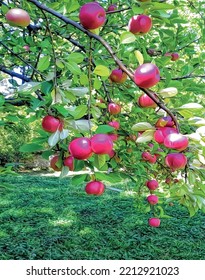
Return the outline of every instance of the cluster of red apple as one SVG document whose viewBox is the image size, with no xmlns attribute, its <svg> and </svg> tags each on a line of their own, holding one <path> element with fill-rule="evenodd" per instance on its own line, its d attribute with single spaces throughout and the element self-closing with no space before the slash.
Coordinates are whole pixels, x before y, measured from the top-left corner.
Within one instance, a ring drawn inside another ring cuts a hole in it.
<svg viewBox="0 0 205 280">
<path fill-rule="evenodd" d="M 116 139 L 114 134 L 94 134 L 91 138 L 85 137 L 81 137 L 74 139 L 70 142 L 68 146 L 69 156 L 63 159 L 61 163 L 58 162 L 61 160 L 58 155 L 54 155 L 51 159 L 50 163 L 50 167 L 56 171 L 61 171 L 63 166 L 67 166 L 71 172 L 74 170 L 74 159 L 82 160 L 86 160 L 92 156 L 93 154 L 100 155 L 108 154 L 112 158 L 115 154 L 113 147 L 113 143 Z M 46 131 L 52 133 L 56 132 L 57 130 L 62 131 L 64 123 L 62 119 L 49 115 L 48 115 L 43 118 L 42 123 L 42 128 Z M 98 181 L 91 181 L 86 185 L 85 190 L 87 194 L 101 195 L 104 191 L 105 187 L 103 183 Z M 120 126 L 119 122 L 112 120 L 107 124 L 113 127 L 117 130 Z M 116 114 L 116 109 L 114 106 L 114 114 Z M 110 112 L 113 113 L 112 106 Z M 109 104 L 114 105 L 110 103 Z"/>
<path fill-rule="evenodd" d="M 149 179 L 146 183 L 147 188 L 150 190 L 150 194 L 151 195 L 147 196 L 147 200 L 150 205 L 156 205 L 158 203 L 158 199 L 159 200 L 157 195 L 153 194 L 153 192 L 157 189 L 159 185 L 157 181 L 154 179 L 150 180 Z M 149 218 L 148 222 L 150 226 L 155 227 L 159 227 L 160 225 L 160 219 L 155 217 L 151 217 L 153 218 Z"/>
</svg>

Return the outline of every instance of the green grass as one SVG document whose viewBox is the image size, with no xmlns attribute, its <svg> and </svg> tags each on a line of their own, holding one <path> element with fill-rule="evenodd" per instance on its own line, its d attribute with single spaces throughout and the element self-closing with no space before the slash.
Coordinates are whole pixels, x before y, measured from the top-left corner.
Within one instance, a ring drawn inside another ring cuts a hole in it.
<svg viewBox="0 0 205 280">
<path fill-rule="evenodd" d="M 0 181 L 5 185 L 0 186 L 0 260 L 14 259 L 25 260 L 55 260 L 59 259 L 80 260 L 126 259 L 151 260 L 203 260 L 205 255 L 205 214 L 200 212 L 190 219 L 187 210 L 179 206 L 166 206 L 166 214 L 174 217 L 169 219 L 162 219 L 160 228 L 151 228 L 146 224 L 150 213 L 144 214 L 138 208 L 136 197 L 108 190 L 100 197 L 87 196 L 82 187 L 71 186 L 68 179 L 59 180 L 58 178 L 26 175 L 17 177 L 1 177 Z"/>
</svg>

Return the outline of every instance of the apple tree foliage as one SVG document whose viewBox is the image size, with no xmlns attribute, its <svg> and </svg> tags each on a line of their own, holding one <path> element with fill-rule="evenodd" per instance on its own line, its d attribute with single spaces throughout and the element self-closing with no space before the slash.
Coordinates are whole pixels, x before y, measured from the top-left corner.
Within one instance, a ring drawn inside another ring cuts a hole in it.
<svg viewBox="0 0 205 280">
<path fill-rule="evenodd" d="M 107 12 L 105 24 L 95 33 L 86 30 L 79 23 L 79 8 L 88 1 L 74 0 L 40 1 L 34 0 L 4 1 L 0 2 L 1 27 L 0 32 L 0 80 L 8 78 L 12 92 L 9 96 L 0 91 L 0 127 L 7 126 L 11 121 L 17 124 L 23 121 L 26 125 L 36 123 L 37 130 L 32 140 L 24 143 L 19 150 L 23 153 L 41 152 L 43 158 L 49 159 L 53 155 L 59 155 L 58 165 L 62 170 L 60 176 L 64 177 L 70 173 L 68 167 L 61 167 L 64 158 L 69 155 L 68 146 L 72 139 L 83 136 L 88 137 L 97 133 L 110 133 L 119 135 L 114 142 L 114 153 L 111 157 L 107 155 L 94 155 L 87 160 L 74 160 L 74 171 L 88 170 L 82 174 L 73 176 L 72 184 L 85 184 L 92 180 L 102 181 L 105 185 L 128 190 L 131 185 L 136 195 L 150 194 L 145 184 L 147 180 L 157 179 L 159 187 L 155 192 L 159 198 L 159 202 L 155 207 L 156 216 L 163 216 L 162 201 L 177 201 L 189 209 L 192 216 L 200 209 L 205 212 L 205 97 L 204 69 L 205 53 L 205 1 L 178 0 L 156 1 L 138 1 L 120 0 L 116 2 L 117 9 L 113 12 Z M 185 168 L 173 172 L 165 163 L 165 158 L 168 153 L 175 152 L 154 141 L 155 124 L 160 117 L 170 115 L 181 132 L 189 138 L 189 146 L 184 152 L 188 160 Z M 150 89 L 139 88 L 133 81 L 133 72 L 142 63 L 153 63 L 160 69 L 160 82 Z M 6 22 L 5 15 L 10 8 L 20 7 L 28 12 L 32 22 L 27 28 L 13 27 Z M 128 31 L 128 23 L 131 17 L 139 14 L 145 14 L 151 17 L 153 25 L 150 31 L 143 35 L 135 35 Z M 42 130 L 41 121 L 47 114 L 64 119 L 64 131 L 51 133 Z M 151 96 L 157 96 L 157 108 L 141 108 L 136 100 L 145 92 Z M 128 79 L 122 84 L 112 82 L 109 78 L 111 71 L 119 67 L 128 74 Z M 107 107 L 111 101 L 122 106 L 121 113 L 114 115 L 109 114 Z M 142 152 L 157 154 L 157 161 L 153 164 L 142 159 Z M 98 3 L 107 10 L 112 1 L 99 0 Z M 179 60 L 173 61 L 165 53 L 179 53 Z M 108 125 L 109 121 L 117 121 L 121 124 L 118 130 Z"/>
</svg>

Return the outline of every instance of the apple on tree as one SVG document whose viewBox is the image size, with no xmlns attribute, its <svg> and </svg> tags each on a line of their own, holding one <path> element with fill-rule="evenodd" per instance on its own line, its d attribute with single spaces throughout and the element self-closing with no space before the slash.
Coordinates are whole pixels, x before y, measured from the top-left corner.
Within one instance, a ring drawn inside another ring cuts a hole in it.
<svg viewBox="0 0 205 280">
<path fill-rule="evenodd" d="M 157 181 L 154 179 L 150 180 L 149 179 L 146 183 L 146 185 L 150 191 L 151 189 L 152 191 L 157 189 L 159 185 L 158 181 Z"/>
<path fill-rule="evenodd" d="M 73 171 L 74 169 L 74 157 L 73 156 L 69 156 L 65 158 L 63 162 L 63 165 L 68 167 L 70 171 Z"/>
<path fill-rule="evenodd" d="M 99 181 L 92 181 L 88 183 L 87 183 L 85 188 L 85 192 L 90 195 L 102 195 L 105 189 L 105 187 L 103 183 Z"/>
<path fill-rule="evenodd" d="M 129 22 L 128 27 L 129 31 L 134 34 L 141 35 L 149 32 L 152 27 L 152 21 L 150 17 L 146 15 L 140 14 L 142 15 L 137 15 L 132 17 Z"/>
<path fill-rule="evenodd" d="M 56 130 L 62 131 L 63 127 L 63 120 L 60 119 L 50 115 L 45 116 L 42 120 L 42 127 L 45 131 L 50 132 L 52 133 L 58 131 Z"/>
<path fill-rule="evenodd" d="M 160 127 L 173 127 L 175 124 L 171 117 L 170 116 L 167 116 L 159 118 L 155 125 L 155 127 L 159 128 Z"/>
<path fill-rule="evenodd" d="M 152 155 L 148 152 L 143 152 L 141 156 L 142 156 L 142 159 L 149 162 L 150 163 L 154 164 L 157 160 L 157 156 L 156 155 Z"/>
<path fill-rule="evenodd" d="M 153 205 L 157 204 L 159 199 L 157 198 L 159 197 L 153 194 L 152 194 L 148 196 L 147 199 L 148 203 L 152 205 Z"/>
<path fill-rule="evenodd" d="M 55 164 L 59 161 L 59 157 L 60 156 L 56 155 L 52 157 L 50 161 L 50 166 L 53 170 L 57 171 L 61 171 L 62 167 L 59 167 Z"/>
<path fill-rule="evenodd" d="M 121 106 L 120 105 L 113 102 L 110 102 L 108 105 L 108 112 L 112 115 L 116 115 L 120 113 L 121 111 Z"/>
<path fill-rule="evenodd" d="M 171 60 L 174 61 L 178 60 L 179 58 L 179 54 L 175 52 L 172 53 L 168 52 L 164 54 L 164 56 L 171 57 Z"/>
<path fill-rule="evenodd" d="M 156 108 L 157 106 L 157 105 L 147 94 L 143 94 L 139 97 L 137 102 L 140 107 L 147 108 Z M 155 96 L 156 98 L 156 95 Z"/>
<path fill-rule="evenodd" d="M 13 26 L 23 27 L 27 27 L 30 23 L 30 17 L 28 13 L 24 10 L 19 8 L 12 8 L 6 13 L 5 17 L 8 23 Z"/>
<path fill-rule="evenodd" d="M 95 134 L 91 139 L 91 147 L 92 151 L 96 154 L 109 154 L 113 149 L 113 142 L 110 137 L 109 135 L 105 134 Z"/>
<path fill-rule="evenodd" d="M 88 158 L 92 156 L 93 152 L 91 146 L 91 142 L 89 138 L 85 137 L 80 137 L 71 141 L 68 147 L 68 149 L 71 155 L 72 156 L 77 159 L 82 160 L 88 159 Z"/>
<path fill-rule="evenodd" d="M 161 144 L 164 143 L 164 139 L 169 135 L 173 133 L 177 133 L 177 129 L 173 127 L 158 127 L 156 131 L 154 133 L 154 139 L 157 143 Z"/>
<path fill-rule="evenodd" d="M 117 130 L 120 128 L 120 123 L 117 121 L 113 121 L 115 120 L 108 122 L 108 126 L 109 125 L 113 127 Z"/>
<path fill-rule="evenodd" d="M 144 88 L 148 88 L 152 87 L 157 84 L 160 80 L 160 73 L 158 68 L 155 64 L 149 63 L 143 63 L 145 64 L 141 64 L 135 71 L 134 76 L 134 81 L 138 87 Z"/>
<path fill-rule="evenodd" d="M 107 11 L 109 12 L 113 12 L 113 11 L 117 10 L 117 5 L 116 4 L 112 4 L 108 7 Z"/>
<path fill-rule="evenodd" d="M 174 171 L 185 168 L 185 167 L 187 163 L 187 158 L 184 154 L 180 153 L 172 153 L 168 154 L 165 158 L 165 163 L 169 168 L 170 166 L 171 171 Z"/>
<path fill-rule="evenodd" d="M 85 29 L 93 30 L 98 28 L 102 26 L 105 23 L 106 19 L 106 13 L 103 7 L 101 7 L 99 3 L 95 2 L 90 2 L 83 5 L 80 10 L 79 16 L 80 22 Z"/>
<path fill-rule="evenodd" d="M 120 83 L 120 84 L 125 82 L 127 78 L 127 74 L 120 69 L 116 69 L 112 70 L 112 71 L 109 77 L 112 82 L 116 83 Z"/>
<path fill-rule="evenodd" d="M 27 45 L 23 46 L 23 49 L 27 50 L 25 51 L 30 51 L 30 47 Z"/>
<path fill-rule="evenodd" d="M 186 149 L 188 147 L 189 143 L 188 138 L 186 136 L 179 133 L 172 133 L 168 135 L 164 138 L 164 143 L 163 143 L 165 147 L 172 149 L 179 150 L 177 151 L 182 151 Z"/>
</svg>

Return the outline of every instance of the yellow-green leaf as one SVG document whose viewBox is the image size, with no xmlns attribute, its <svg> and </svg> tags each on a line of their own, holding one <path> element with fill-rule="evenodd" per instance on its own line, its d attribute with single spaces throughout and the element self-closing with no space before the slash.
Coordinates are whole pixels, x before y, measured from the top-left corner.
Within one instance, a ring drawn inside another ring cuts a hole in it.
<svg viewBox="0 0 205 280">
<path fill-rule="evenodd" d="M 136 57 L 140 65 L 142 65 L 144 63 L 144 59 L 142 53 L 139 51 L 137 50 L 133 53 L 135 53 L 135 57 Z"/>
<path fill-rule="evenodd" d="M 120 42 L 123 44 L 128 44 L 134 42 L 136 39 L 135 35 L 133 33 L 126 31 L 128 32 L 123 32 L 120 37 Z"/>
<path fill-rule="evenodd" d="M 109 76 L 110 75 L 110 71 L 106 66 L 102 65 L 99 65 L 95 67 L 94 72 L 96 75 L 101 76 Z"/>
</svg>

